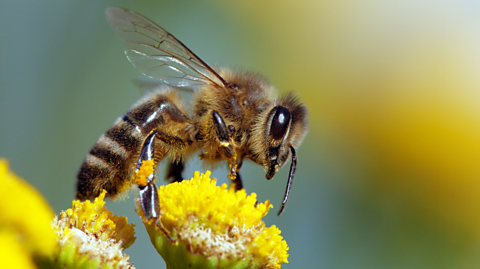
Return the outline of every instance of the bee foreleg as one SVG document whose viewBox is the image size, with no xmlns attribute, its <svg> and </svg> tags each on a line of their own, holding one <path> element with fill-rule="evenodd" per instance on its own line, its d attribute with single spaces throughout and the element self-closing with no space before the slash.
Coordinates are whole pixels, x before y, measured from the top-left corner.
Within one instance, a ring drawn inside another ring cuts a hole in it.
<svg viewBox="0 0 480 269">
<path fill-rule="evenodd" d="M 228 143 L 230 137 L 230 133 L 223 119 L 220 114 L 217 111 L 213 110 L 211 111 L 213 121 L 217 136 L 221 143 Z"/>
<path fill-rule="evenodd" d="M 243 163 L 243 157 L 239 158 L 237 155 L 237 162 L 233 164 L 230 165 L 230 168 L 232 170 L 228 173 L 235 176 L 231 177 L 230 177 L 235 187 L 235 190 L 238 191 L 242 189 L 244 189 L 243 184 L 239 171 Z"/>
</svg>

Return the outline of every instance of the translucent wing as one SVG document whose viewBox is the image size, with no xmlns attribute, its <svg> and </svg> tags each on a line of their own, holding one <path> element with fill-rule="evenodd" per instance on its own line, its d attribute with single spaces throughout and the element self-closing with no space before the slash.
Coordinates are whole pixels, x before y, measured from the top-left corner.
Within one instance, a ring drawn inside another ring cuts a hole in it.
<svg viewBox="0 0 480 269">
<path fill-rule="evenodd" d="M 132 83 L 138 87 L 143 93 L 150 92 L 154 91 L 163 87 L 165 87 L 165 83 L 157 79 L 155 79 L 144 77 L 138 77 L 132 79 Z M 192 88 L 187 87 L 183 87 L 181 88 L 177 88 L 175 89 L 179 92 L 192 93 L 194 92 Z"/>
<path fill-rule="evenodd" d="M 180 87 L 194 86 L 204 84 L 220 87 L 230 86 L 217 73 L 171 34 L 153 22 L 139 14 L 129 10 L 115 7 L 111 7 L 106 9 L 106 16 L 107 20 L 110 25 L 125 43 L 125 53 L 130 62 L 140 71 L 145 75 L 152 78 L 160 79 L 173 86 Z"/>
</svg>

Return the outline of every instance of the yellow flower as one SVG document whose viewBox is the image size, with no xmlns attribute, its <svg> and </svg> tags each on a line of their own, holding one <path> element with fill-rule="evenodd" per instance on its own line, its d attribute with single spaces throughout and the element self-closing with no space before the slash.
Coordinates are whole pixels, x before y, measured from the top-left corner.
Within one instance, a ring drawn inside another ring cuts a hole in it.
<svg viewBox="0 0 480 269">
<path fill-rule="evenodd" d="M 163 186 L 159 189 L 160 219 L 145 221 L 140 204 L 137 200 L 137 212 L 141 215 L 153 243 L 166 262 L 168 268 L 280 268 L 282 263 L 288 263 L 287 244 L 280 235 L 280 230 L 274 226 L 267 228 L 262 220 L 272 206 L 269 202 L 257 203 L 255 194 L 247 196 L 244 190 L 236 192 L 225 184 L 219 187 L 215 185 L 215 181 L 209 178 L 210 172 L 200 175 L 197 171 L 192 180 Z M 92 202 L 72 201 L 72 208 L 62 212 L 53 218 L 53 213 L 41 195 L 24 181 L 8 170 L 7 162 L 0 160 L 0 237 L 0 258 L 5 268 L 135 268 L 129 262 L 129 257 L 123 253 L 123 249 L 127 248 L 135 242 L 134 225 L 128 224 L 125 217 L 115 216 L 105 208 L 105 191 Z M 154 162 L 145 162 L 134 180 L 140 181 L 151 175 Z"/>
<path fill-rule="evenodd" d="M 88 200 L 84 202 L 76 201 L 72 201 L 72 208 L 61 212 L 59 216 L 54 219 L 52 227 L 57 234 L 60 247 L 58 255 L 52 262 L 62 267 L 73 268 L 135 268 L 129 262 L 129 255 L 123 254 L 122 250 L 129 247 L 135 241 L 133 224 L 129 225 L 126 217 L 114 216 L 112 212 L 106 209 L 104 200 L 106 192 L 104 190 L 101 195 L 95 199 L 93 203 Z"/>
<path fill-rule="evenodd" d="M 54 216 L 53 212 L 42 196 L 26 182 L 9 170 L 7 160 L 0 160 L 0 259 L 2 263 L 2 268 L 51 268 L 134 268 L 128 261 L 129 257 L 123 254 L 122 250 L 130 246 L 135 241 L 133 225 L 129 225 L 125 217 L 115 216 L 104 207 L 105 191 L 92 203 L 88 201 L 84 202 L 74 201 L 71 209 L 61 212 L 60 216 Z"/>
<path fill-rule="evenodd" d="M 25 181 L 8 169 L 8 161 L 0 159 L 0 259 L 4 268 L 35 268 L 33 258 L 52 255 L 55 251 L 56 245 L 55 235 L 50 226 L 50 222 L 54 214 L 45 199 L 31 186 Z"/>
<path fill-rule="evenodd" d="M 268 200 L 264 203 L 257 203 L 255 192 L 248 197 L 243 189 L 235 192 L 233 188 L 228 189 L 226 184 L 215 186 L 215 180 L 209 178 L 211 172 L 207 171 L 204 175 L 196 172 L 191 180 L 175 183 L 159 187 L 160 219 L 168 234 L 166 234 L 154 220 L 146 221 L 138 199 L 136 205 L 137 213 L 141 216 L 153 243 L 158 251 L 164 259 L 168 268 L 280 268 L 282 263 L 287 263 L 288 253 L 287 255 L 288 246 L 280 235 L 280 230 L 274 226 L 267 228 L 262 220 L 271 206 Z"/>
</svg>

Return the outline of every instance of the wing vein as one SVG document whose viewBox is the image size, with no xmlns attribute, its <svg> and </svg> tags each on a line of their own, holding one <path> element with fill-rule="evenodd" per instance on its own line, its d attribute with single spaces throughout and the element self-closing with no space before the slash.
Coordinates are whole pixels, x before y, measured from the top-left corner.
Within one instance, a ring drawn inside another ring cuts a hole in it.
<svg viewBox="0 0 480 269">
<path fill-rule="evenodd" d="M 117 8 L 107 8 L 106 13 L 108 22 L 125 43 L 125 52 L 130 62 L 140 71 L 145 75 L 154 78 L 160 79 L 166 83 L 174 86 L 183 87 L 202 85 L 208 85 L 224 88 L 229 85 L 220 75 L 197 56 L 181 42 L 168 32 L 153 22 L 139 14 L 125 9 Z"/>
</svg>

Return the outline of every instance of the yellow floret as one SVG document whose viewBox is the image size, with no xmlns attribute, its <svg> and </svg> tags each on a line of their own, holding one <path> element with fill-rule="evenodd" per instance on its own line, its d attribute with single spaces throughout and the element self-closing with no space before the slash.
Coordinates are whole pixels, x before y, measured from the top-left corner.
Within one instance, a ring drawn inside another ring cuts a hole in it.
<svg viewBox="0 0 480 269">
<path fill-rule="evenodd" d="M 248 197 L 243 189 L 236 192 L 233 188 L 227 189 L 227 183 L 217 188 L 215 179 L 209 179 L 210 173 L 208 170 L 207 173 L 200 176 L 200 172 L 195 172 L 193 180 L 187 181 L 183 181 L 179 183 L 174 183 L 160 187 L 159 192 L 160 203 L 163 215 L 162 220 L 167 228 L 173 226 L 182 226 L 185 222 L 194 218 L 198 219 L 198 222 L 189 222 L 190 225 L 199 226 L 212 229 L 212 231 L 224 231 L 234 226 L 251 227 L 259 224 L 268 211 L 272 206 L 268 201 L 255 205 L 257 201 L 255 192 Z"/>
<path fill-rule="evenodd" d="M 134 224 L 127 224 L 127 217 L 114 215 L 113 213 L 106 208 L 104 199 L 107 191 L 103 191 L 93 202 L 87 200 L 84 202 L 77 200 L 72 202 L 72 208 L 61 212 L 58 221 L 60 226 L 56 229 L 76 228 L 80 229 L 86 233 L 91 234 L 102 240 L 113 239 L 116 241 L 121 241 L 123 248 L 128 248 L 135 241 L 134 230 Z"/>
<path fill-rule="evenodd" d="M 122 216 L 114 216 L 112 212 L 106 209 L 104 200 L 106 191 L 103 191 L 93 202 L 87 201 L 83 202 L 77 201 L 72 201 L 72 208 L 61 212 L 59 217 L 55 217 L 52 227 L 57 232 L 60 249 L 58 256 L 53 262 L 61 267 L 74 268 L 135 268 L 129 262 L 129 257 L 123 253 L 123 249 L 127 248 L 135 242 L 134 229 L 135 225 L 127 223 L 127 218 Z"/>
</svg>

